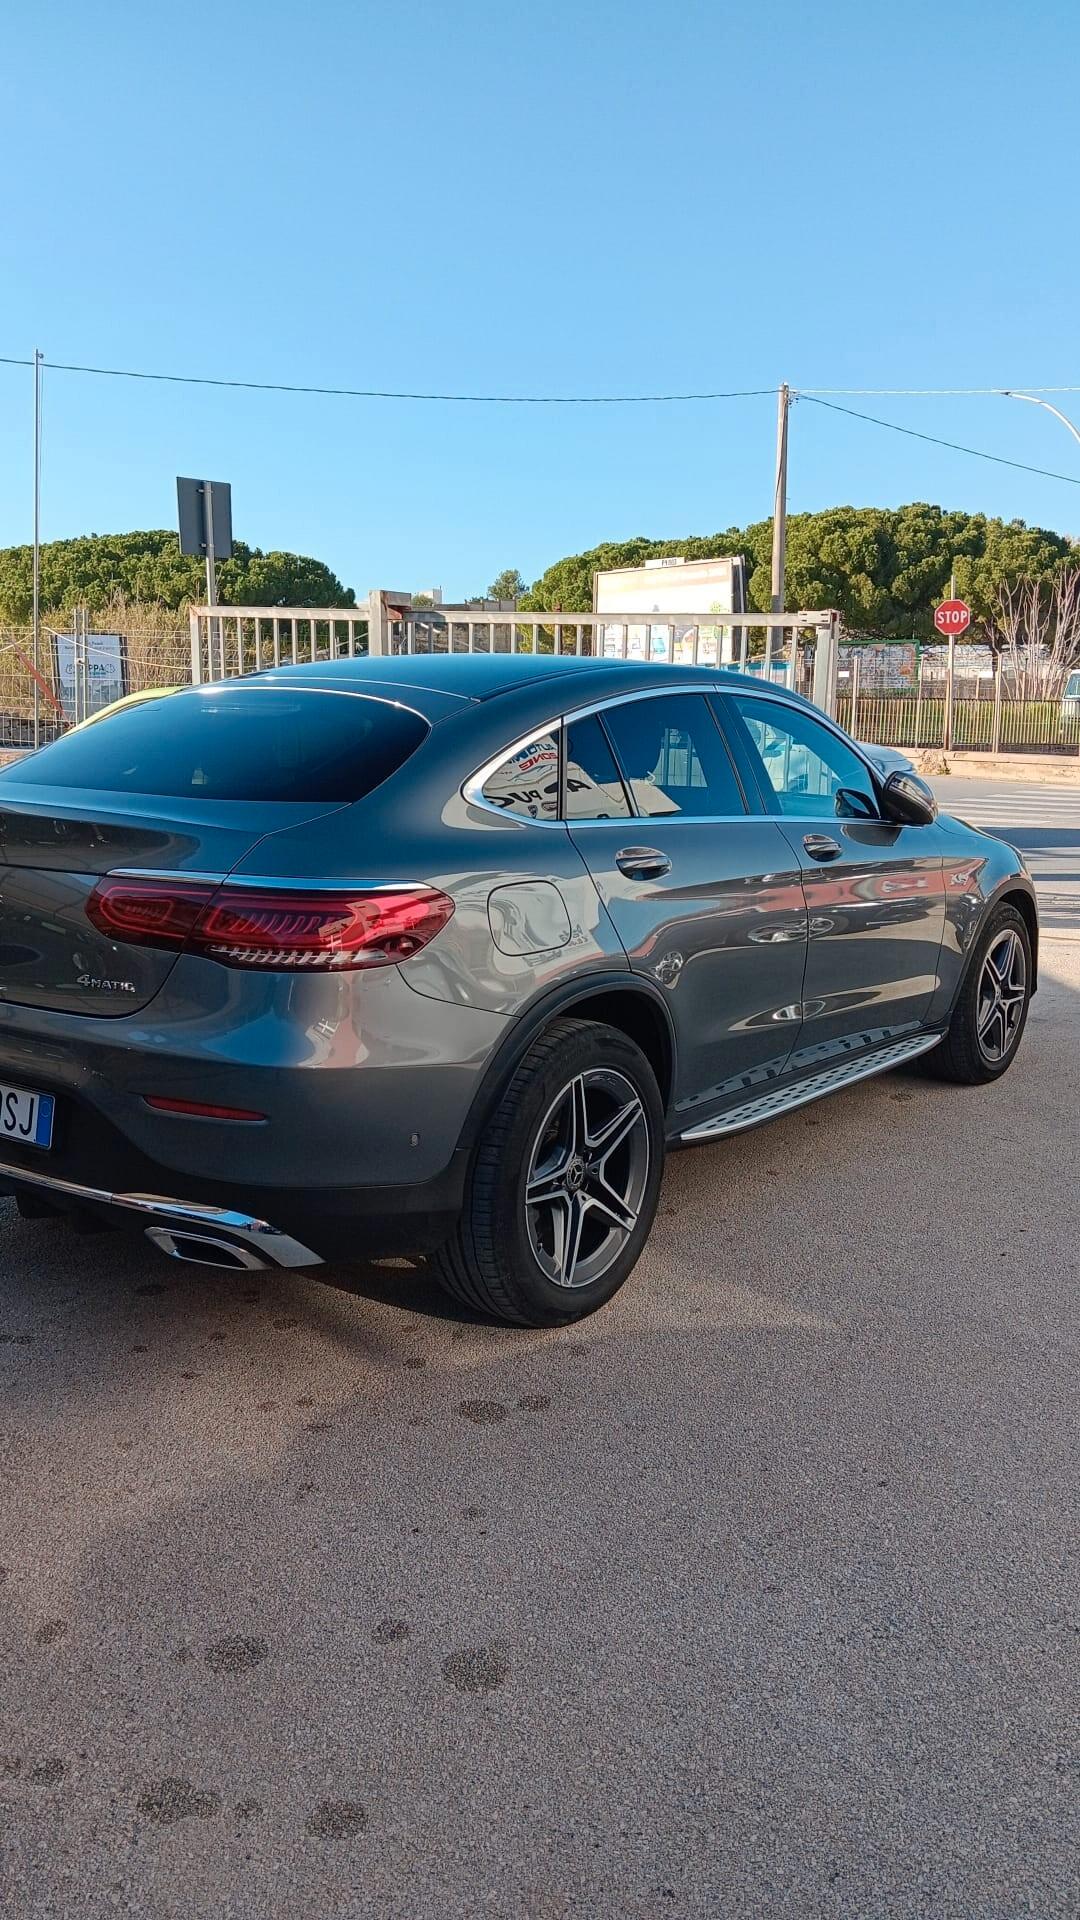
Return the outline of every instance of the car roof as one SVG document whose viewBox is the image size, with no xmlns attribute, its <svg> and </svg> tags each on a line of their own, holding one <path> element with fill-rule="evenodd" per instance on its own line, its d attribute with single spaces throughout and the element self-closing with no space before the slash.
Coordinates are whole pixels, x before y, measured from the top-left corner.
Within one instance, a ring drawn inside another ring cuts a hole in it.
<svg viewBox="0 0 1080 1920">
<path fill-rule="evenodd" d="M 354 692 L 378 688 L 380 692 L 432 693 L 463 702 L 482 702 L 548 683 L 564 681 L 574 702 L 602 695 L 701 681 L 703 676 L 722 676 L 724 683 L 762 690 L 762 678 L 719 667 L 600 658 L 580 658 L 574 655 L 477 653 L 473 654 L 435 654 L 330 660 L 265 670 L 255 678 Z M 784 688 L 777 686 L 771 690 L 807 704 Z"/>
</svg>

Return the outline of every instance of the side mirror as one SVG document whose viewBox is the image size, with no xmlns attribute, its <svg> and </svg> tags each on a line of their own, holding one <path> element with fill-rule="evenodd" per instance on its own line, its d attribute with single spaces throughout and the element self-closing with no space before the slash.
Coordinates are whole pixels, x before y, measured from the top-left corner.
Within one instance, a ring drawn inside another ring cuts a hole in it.
<svg viewBox="0 0 1080 1920">
<path fill-rule="evenodd" d="M 936 799 L 930 786 L 915 773 L 898 770 L 888 776 L 882 789 L 883 811 L 886 819 L 897 824 L 920 826 L 932 824 L 937 818 L 938 808 Z"/>
</svg>

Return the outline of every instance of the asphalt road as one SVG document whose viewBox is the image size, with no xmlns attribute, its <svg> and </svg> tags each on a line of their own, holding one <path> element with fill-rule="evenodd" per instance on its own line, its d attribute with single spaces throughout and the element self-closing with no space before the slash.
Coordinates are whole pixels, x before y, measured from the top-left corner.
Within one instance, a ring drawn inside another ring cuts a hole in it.
<svg viewBox="0 0 1080 1920">
<path fill-rule="evenodd" d="M 1055 940 L 1020 1061 L 1000 1087 L 961 1093 L 908 1074 L 882 1078 L 743 1138 L 673 1159 L 651 1248 L 617 1302 L 580 1329 L 559 1335 L 498 1331 L 456 1316 L 407 1265 L 313 1279 L 215 1276 L 170 1266 L 141 1246 L 0 1215 L 0 1904 L 6 1920 L 130 1914 L 151 1919 L 654 1920 L 654 1916 L 979 1920 L 1076 1916 L 1080 1830 L 1080 1419 L 1078 1413 L 1080 1218 L 1080 943 Z"/>
<path fill-rule="evenodd" d="M 1003 835 L 1026 856 L 1039 896 L 1042 921 L 1048 932 L 1080 929 L 1080 785 L 1025 784 L 948 776 L 931 781 L 943 809 L 965 819 L 972 825 Z"/>
</svg>

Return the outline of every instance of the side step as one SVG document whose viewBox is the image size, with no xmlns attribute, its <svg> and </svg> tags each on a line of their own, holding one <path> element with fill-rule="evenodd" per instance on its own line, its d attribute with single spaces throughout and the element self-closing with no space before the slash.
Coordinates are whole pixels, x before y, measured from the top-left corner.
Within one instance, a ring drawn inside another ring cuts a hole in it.
<svg viewBox="0 0 1080 1920">
<path fill-rule="evenodd" d="M 679 1135 L 681 1142 L 693 1143 L 712 1139 L 747 1129 L 912 1059 L 936 1046 L 944 1036 L 937 1033 L 917 1035 L 834 1065 L 787 1087 L 779 1086 Z"/>
</svg>

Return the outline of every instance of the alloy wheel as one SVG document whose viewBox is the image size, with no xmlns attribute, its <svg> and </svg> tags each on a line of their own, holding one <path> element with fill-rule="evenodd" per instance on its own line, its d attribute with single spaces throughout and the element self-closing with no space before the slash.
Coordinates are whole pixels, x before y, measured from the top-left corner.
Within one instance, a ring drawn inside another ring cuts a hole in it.
<svg viewBox="0 0 1080 1920">
<path fill-rule="evenodd" d="M 1018 1034 L 1027 997 L 1027 960 L 1022 940 L 1015 930 L 1010 929 L 1001 933 L 992 943 L 985 957 L 980 975 L 976 1011 L 977 1036 L 981 1051 L 988 1062 L 996 1064 L 1004 1060 L 1010 1052 Z"/>
<path fill-rule="evenodd" d="M 524 1200 L 527 1231 L 533 1253 L 544 1274 L 558 1287 L 573 1289 L 589 1286 L 601 1278 L 616 1260 L 636 1227 L 648 1184 L 650 1161 L 649 1128 L 643 1101 L 630 1079 L 613 1069 L 597 1068 L 576 1075 L 552 1102 L 538 1130 L 527 1169 Z"/>
</svg>

